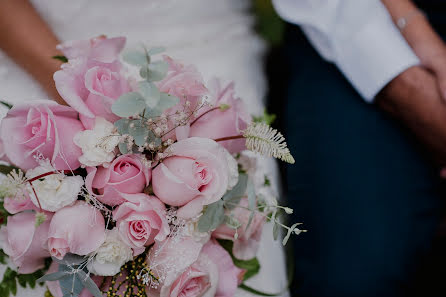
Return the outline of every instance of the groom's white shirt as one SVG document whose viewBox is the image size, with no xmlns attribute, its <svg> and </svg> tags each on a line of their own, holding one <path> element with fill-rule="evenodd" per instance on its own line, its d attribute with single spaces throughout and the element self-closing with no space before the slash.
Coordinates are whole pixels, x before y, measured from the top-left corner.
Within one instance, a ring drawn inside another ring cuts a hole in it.
<svg viewBox="0 0 446 297">
<path fill-rule="evenodd" d="M 394 24 L 387 10 L 380 0 L 273 0 L 276 10 L 282 18 L 292 23 L 299 24 L 312 44 L 316 48 L 323 58 L 336 64 L 346 77 L 367 102 L 371 102 L 378 92 L 395 77 L 408 68 L 419 64 L 419 60 L 407 43 Z"/>
</svg>

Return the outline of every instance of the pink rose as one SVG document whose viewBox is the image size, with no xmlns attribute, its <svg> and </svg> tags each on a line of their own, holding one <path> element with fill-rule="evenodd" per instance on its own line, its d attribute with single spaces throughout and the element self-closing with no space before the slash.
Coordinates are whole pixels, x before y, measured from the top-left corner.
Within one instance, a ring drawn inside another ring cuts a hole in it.
<svg viewBox="0 0 446 297">
<path fill-rule="evenodd" d="M 160 286 L 159 293 L 160 297 L 196 297 L 200 296 L 219 297 L 232 297 L 242 280 L 245 270 L 240 269 L 235 266 L 230 256 L 217 242 L 212 240 L 203 245 L 191 238 L 185 237 L 179 242 L 172 240 L 155 244 L 148 256 L 149 267 L 155 267 L 154 271 L 162 273 L 158 276 L 163 280 Z"/>
<path fill-rule="evenodd" d="M 228 188 L 231 173 L 228 163 L 228 152 L 220 145 L 211 139 L 194 137 L 178 141 L 170 146 L 168 153 L 170 157 L 165 159 L 153 170 L 152 179 L 153 191 L 158 198 L 165 203 L 172 206 L 183 206 L 178 212 L 178 215 L 187 218 L 195 216 L 202 210 L 204 205 L 207 205 L 217 201 L 222 197 Z"/>
<path fill-rule="evenodd" d="M 102 167 L 87 167 L 88 174 L 86 181 L 86 186 L 90 191 L 97 190 L 97 198 L 105 204 L 114 206 L 122 203 L 126 200 L 122 197 L 121 193 L 130 194 L 141 193 L 149 184 L 151 176 L 151 169 L 144 165 L 142 161 L 142 156 L 135 154 L 129 154 L 125 155 L 121 155 L 112 162 L 110 166 L 106 168 Z"/>
<path fill-rule="evenodd" d="M 106 36 L 100 36 L 87 40 L 80 40 L 68 41 L 61 44 L 57 46 L 57 49 L 63 52 L 65 56 L 69 59 L 86 58 L 104 63 L 111 63 L 118 59 L 120 53 L 124 47 L 126 42 L 126 38 L 124 37 L 107 38 Z"/>
<path fill-rule="evenodd" d="M 111 106 L 121 95 L 130 91 L 129 85 L 127 81 L 121 74 L 122 65 L 117 58 L 125 43 L 125 39 L 121 38 L 115 39 L 106 39 L 100 40 L 91 50 L 79 49 L 80 53 L 72 53 L 76 47 L 70 48 L 69 53 L 76 58 L 69 60 L 69 63 L 62 65 L 62 69 L 56 72 L 54 76 L 56 87 L 62 98 L 71 106 L 80 113 L 80 118 L 82 122 L 87 129 L 92 129 L 94 125 L 94 117 L 100 116 L 111 122 L 115 121 L 120 118 L 113 114 L 111 110 Z M 102 51 L 105 56 L 100 56 Z"/>
<path fill-rule="evenodd" d="M 190 131 L 189 136 L 208 138 L 214 139 L 238 135 L 241 135 L 243 130 L 247 128 L 248 124 L 252 121 L 251 117 L 247 112 L 244 103 L 240 98 L 236 98 L 234 92 L 234 82 L 223 86 L 219 80 L 215 79 L 210 82 L 211 103 L 215 107 L 208 107 L 200 109 L 200 113 L 197 117 L 197 119 L 190 127 Z M 231 153 L 237 153 L 246 149 L 245 144 L 245 139 L 236 139 L 219 142 Z M 225 104 L 227 109 L 220 109 L 219 106 Z"/>
<path fill-rule="evenodd" d="M 69 252 L 80 255 L 86 255 L 94 251 L 101 246 L 105 239 L 105 225 L 104 218 L 100 211 L 83 201 L 77 201 L 74 205 L 65 207 L 55 213 L 50 224 L 48 236 L 48 245 L 51 256 L 61 259 Z"/>
<path fill-rule="evenodd" d="M 53 297 L 63 297 L 62 290 L 61 290 L 59 281 L 47 281 L 45 283 L 48 289 Z M 60 265 L 56 262 L 52 262 L 46 274 L 50 274 L 58 271 Z M 95 282 L 98 287 L 100 287 L 102 283 L 103 279 L 103 277 L 92 275 L 91 276 L 92 280 Z M 88 289 L 84 288 L 78 297 L 93 297 L 93 296 Z"/>
<path fill-rule="evenodd" d="M 19 268 L 18 272 L 22 274 L 27 274 L 32 273 L 44 267 L 44 259 L 50 257 L 47 246 L 48 232 L 50 223 L 48 219 L 38 227 L 35 226 L 36 221 L 34 212 L 23 212 L 12 216 L 8 216 L 7 225 L 0 230 L 0 245 L 3 250 Z"/>
<path fill-rule="evenodd" d="M 22 169 L 27 170 L 38 166 L 35 156 L 40 154 L 49 159 L 52 164 L 55 168 L 60 170 L 77 169 L 80 165 L 78 157 L 82 155 L 81 149 L 73 143 L 73 136 L 84 129 L 81 123 L 78 119 L 78 113 L 69 107 L 59 105 L 54 102 L 46 100 L 41 100 L 14 106 L 8 113 L 6 117 L 2 120 L 0 128 L 0 137 L 3 142 L 5 152 L 7 156 L 14 164 Z"/>
<path fill-rule="evenodd" d="M 161 241 L 165 240 L 170 231 L 169 225 L 166 218 L 166 210 L 164 204 L 157 198 L 153 196 L 149 196 L 141 193 L 142 194 L 122 194 L 127 201 L 120 205 L 113 213 L 113 219 L 117 221 L 117 226 L 122 240 L 132 248 L 135 256 L 144 252 L 146 246 L 152 245 L 155 241 Z"/>
<path fill-rule="evenodd" d="M 153 270 L 162 281 L 159 288 L 156 293 L 152 292 L 152 295 L 159 295 L 161 297 L 196 297 L 201 296 L 214 297 L 217 289 L 218 279 L 218 268 L 204 253 L 200 253 L 203 246 L 202 244 L 189 237 L 182 237 L 179 241 L 170 239 L 163 242 L 157 242 L 150 251 L 147 260 L 149 267 L 153 267 Z"/>
<path fill-rule="evenodd" d="M 28 194 L 24 192 L 24 197 L 8 197 L 4 198 L 4 208 L 11 214 L 15 214 L 21 212 L 25 210 L 34 210 L 38 211 L 39 209 L 31 200 Z"/>
<path fill-rule="evenodd" d="M 166 110 L 164 114 L 173 114 L 178 111 L 182 112 L 185 108 L 187 102 L 189 102 L 189 106 L 185 110 L 187 114 L 196 110 L 202 96 L 206 95 L 208 91 L 205 86 L 201 75 L 193 65 L 189 65 L 185 66 L 178 62 L 167 56 L 164 56 L 164 60 L 168 63 L 169 67 L 166 77 L 157 84 L 161 92 L 167 93 L 180 99 L 179 103 L 173 107 Z M 163 139 L 184 139 L 184 130 L 188 131 L 188 125 L 178 127 L 173 131 L 164 136 Z M 175 126 L 175 122 L 172 117 L 167 123 L 169 131 Z"/>
<path fill-rule="evenodd" d="M 204 246 L 201 252 L 202 253 L 208 256 L 211 261 L 215 263 L 218 268 L 219 276 L 218 284 L 217 289 L 215 296 L 218 297 L 232 297 L 234 296 L 238 286 L 240 285 L 243 280 L 243 277 L 246 271 L 235 266 L 231 257 L 227 251 L 222 247 L 214 240 L 211 240 Z"/>
<path fill-rule="evenodd" d="M 248 199 L 245 197 L 241 199 L 239 206 L 241 207 L 236 207 L 232 212 L 233 216 L 242 224 L 237 230 L 238 236 L 237 240 L 234 240 L 235 230 L 229 227 L 225 224 L 220 225 L 211 235 L 216 238 L 234 241 L 233 249 L 233 253 L 236 258 L 243 260 L 248 260 L 255 257 L 259 246 L 262 233 L 263 226 L 266 219 L 262 214 L 256 212 L 251 222 L 250 226 L 246 229 L 249 219 L 251 211 L 247 209 L 248 207 Z"/>
</svg>

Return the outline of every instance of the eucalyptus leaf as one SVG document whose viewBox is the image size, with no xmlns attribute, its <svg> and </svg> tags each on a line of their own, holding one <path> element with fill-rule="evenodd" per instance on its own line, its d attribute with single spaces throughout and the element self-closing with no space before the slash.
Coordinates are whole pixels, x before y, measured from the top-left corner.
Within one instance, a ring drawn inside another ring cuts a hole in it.
<svg viewBox="0 0 446 297">
<path fill-rule="evenodd" d="M 136 114 L 140 113 L 146 108 L 146 104 L 144 98 L 139 93 L 135 92 L 131 92 L 122 95 L 114 102 L 111 108 L 112 112 L 117 115 L 121 117 L 130 117 Z"/>
<path fill-rule="evenodd" d="M 120 152 L 122 153 L 120 154 L 127 154 L 128 152 L 128 148 L 127 143 L 119 143 L 118 147 Z"/>
<path fill-rule="evenodd" d="M 79 265 L 87 260 L 84 256 L 76 255 L 77 254 L 67 253 L 62 260 L 60 260 L 54 257 L 52 259 L 55 261 L 60 264 L 72 266 L 77 265 Z"/>
<path fill-rule="evenodd" d="M 160 100 L 160 92 L 156 86 L 156 85 L 150 82 L 144 81 L 142 81 L 138 83 L 138 87 L 140 94 L 144 97 L 146 104 L 149 108 L 153 108 L 157 106 L 157 105 Z"/>
<path fill-rule="evenodd" d="M 78 274 L 78 276 L 82 282 L 85 288 L 89 290 L 91 294 L 95 297 L 104 297 L 94 281 L 83 271 L 79 271 Z"/>
<path fill-rule="evenodd" d="M 148 79 L 149 73 L 150 69 L 149 71 L 149 66 L 147 65 L 145 65 L 141 67 L 139 73 L 142 78 L 147 79 Z"/>
<path fill-rule="evenodd" d="M 38 279 L 37 278 L 37 282 L 55 281 L 67 276 L 70 273 L 66 271 L 58 271 L 53 273 L 47 274 Z"/>
<path fill-rule="evenodd" d="M 166 50 L 165 47 L 153 47 L 149 49 L 147 53 L 151 56 L 154 55 L 159 54 L 165 51 Z"/>
<path fill-rule="evenodd" d="M 225 217 L 224 212 L 223 202 L 224 201 L 220 200 L 207 206 L 203 214 L 198 222 L 198 230 L 201 232 L 207 232 L 213 230 L 215 230 L 219 225 L 223 223 Z"/>
<path fill-rule="evenodd" d="M 147 139 L 149 134 L 149 131 L 142 120 L 132 120 L 130 124 L 128 130 L 128 134 L 130 134 L 134 139 L 135 144 L 139 146 L 143 146 Z"/>
<path fill-rule="evenodd" d="M 114 123 L 114 125 L 117 129 L 119 133 L 119 134 L 124 135 L 124 134 L 128 134 L 129 129 L 129 125 L 131 122 L 131 120 L 127 119 L 120 119 Z"/>
<path fill-rule="evenodd" d="M 84 287 L 83 283 L 80 278 L 78 274 L 78 270 L 75 270 L 74 267 L 70 267 L 66 265 L 60 264 L 59 265 L 59 272 L 67 272 L 67 274 L 59 280 L 60 287 L 63 295 L 65 296 L 65 295 L 69 294 L 69 296 L 75 297 L 79 296 L 82 291 Z"/>
<path fill-rule="evenodd" d="M 160 93 L 160 99 L 158 103 L 155 108 L 151 109 L 146 112 L 147 117 L 155 117 L 159 116 L 166 110 L 176 105 L 180 102 L 180 99 L 174 96 L 164 93 Z"/>
<path fill-rule="evenodd" d="M 150 81 L 159 81 L 163 79 L 166 75 L 168 70 L 168 63 L 164 61 L 157 61 L 150 64 L 148 70 L 147 76 L 146 78 Z"/>
<path fill-rule="evenodd" d="M 245 195 L 247 187 L 248 179 L 248 175 L 246 174 L 241 173 L 240 175 L 239 173 L 239 178 L 237 184 L 230 190 L 226 192 L 222 199 L 223 200 L 225 204 L 224 203 L 225 208 L 230 209 L 230 210 L 235 208 L 239 203 L 242 197 Z"/>
<path fill-rule="evenodd" d="M 125 62 L 132 65 L 139 66 L 148 65 L 150 62 L 150 56 L 149 56 L 145 53 L 141 51 L 135 50 L 130 50 L 123 53 L 122 57 Z"/>
</svg>

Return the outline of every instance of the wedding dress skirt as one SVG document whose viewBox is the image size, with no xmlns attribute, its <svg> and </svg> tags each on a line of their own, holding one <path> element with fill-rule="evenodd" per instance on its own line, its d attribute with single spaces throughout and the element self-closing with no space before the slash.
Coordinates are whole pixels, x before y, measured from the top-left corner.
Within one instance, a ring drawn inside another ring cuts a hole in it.
<svg viewBox="0 0 446 297">
<path fill-rule="evenodd" d="M 264 75 L 262 59 L 265 47 L 261 39 L 253 33 L 254 18 L 249 13 L 249 0 L 112 0 L 102 1 L 80 0 L 72 1 L 50 0 L 31 0 L 33 4 L 61 41 L 92 38 L 101 35 L 127 37 L 127 48 L 143 43 L 147 46 L 163 46 L 167 48 L 167 54 L 187 64 L 195 64 L 207 82 L 213 76 L 221 77 L 225 80 L 234 80 L 237 94 L 244 100 L 250 113 L 258 115 L 263 112 L 266 83 Z M 266 225 L 258 257 L 261 263 L 261 272 L 246 283 L 259 291 L 277 293 L 284 289 L 287 283 L 284 254 L 280 241 L 273 241 L 271 227 Z M 28 100 L 41 99 L 47 97 L 37 83 L 0 51 L 0 98 L 13 104 Z M 273 181 L 277 181 L 277 170 L 275 162 L 261 158 L 259 166 L 271 174 Z M 45 287 L 34 290 L 19 289 L 17 297 L 34 296 L 43 296 Z M 236 296 L 253 296 L 239 289 Z M 5 267 L 1 267 L 2 274 Z M 48 53 L 49 59 L 52 53 Z"/>
</svg>

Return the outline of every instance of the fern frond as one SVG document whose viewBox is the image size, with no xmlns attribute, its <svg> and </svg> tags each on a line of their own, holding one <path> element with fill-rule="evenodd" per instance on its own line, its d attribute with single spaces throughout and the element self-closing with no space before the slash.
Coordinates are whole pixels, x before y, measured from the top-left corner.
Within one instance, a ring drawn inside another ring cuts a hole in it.
<svg viewBox="0 0 446 297">
<path fill-rule="evenodd" d="M 292 164 L 296 163 L 288 148 L 284 138 L 282 134 L 268 125 L 264 123 L 253 123 L 244 131 L 243 135 L 246 139 L 246 145 L 247 149 L 268 156 L 272 156 L 288 163 Z"/>
</svg>

